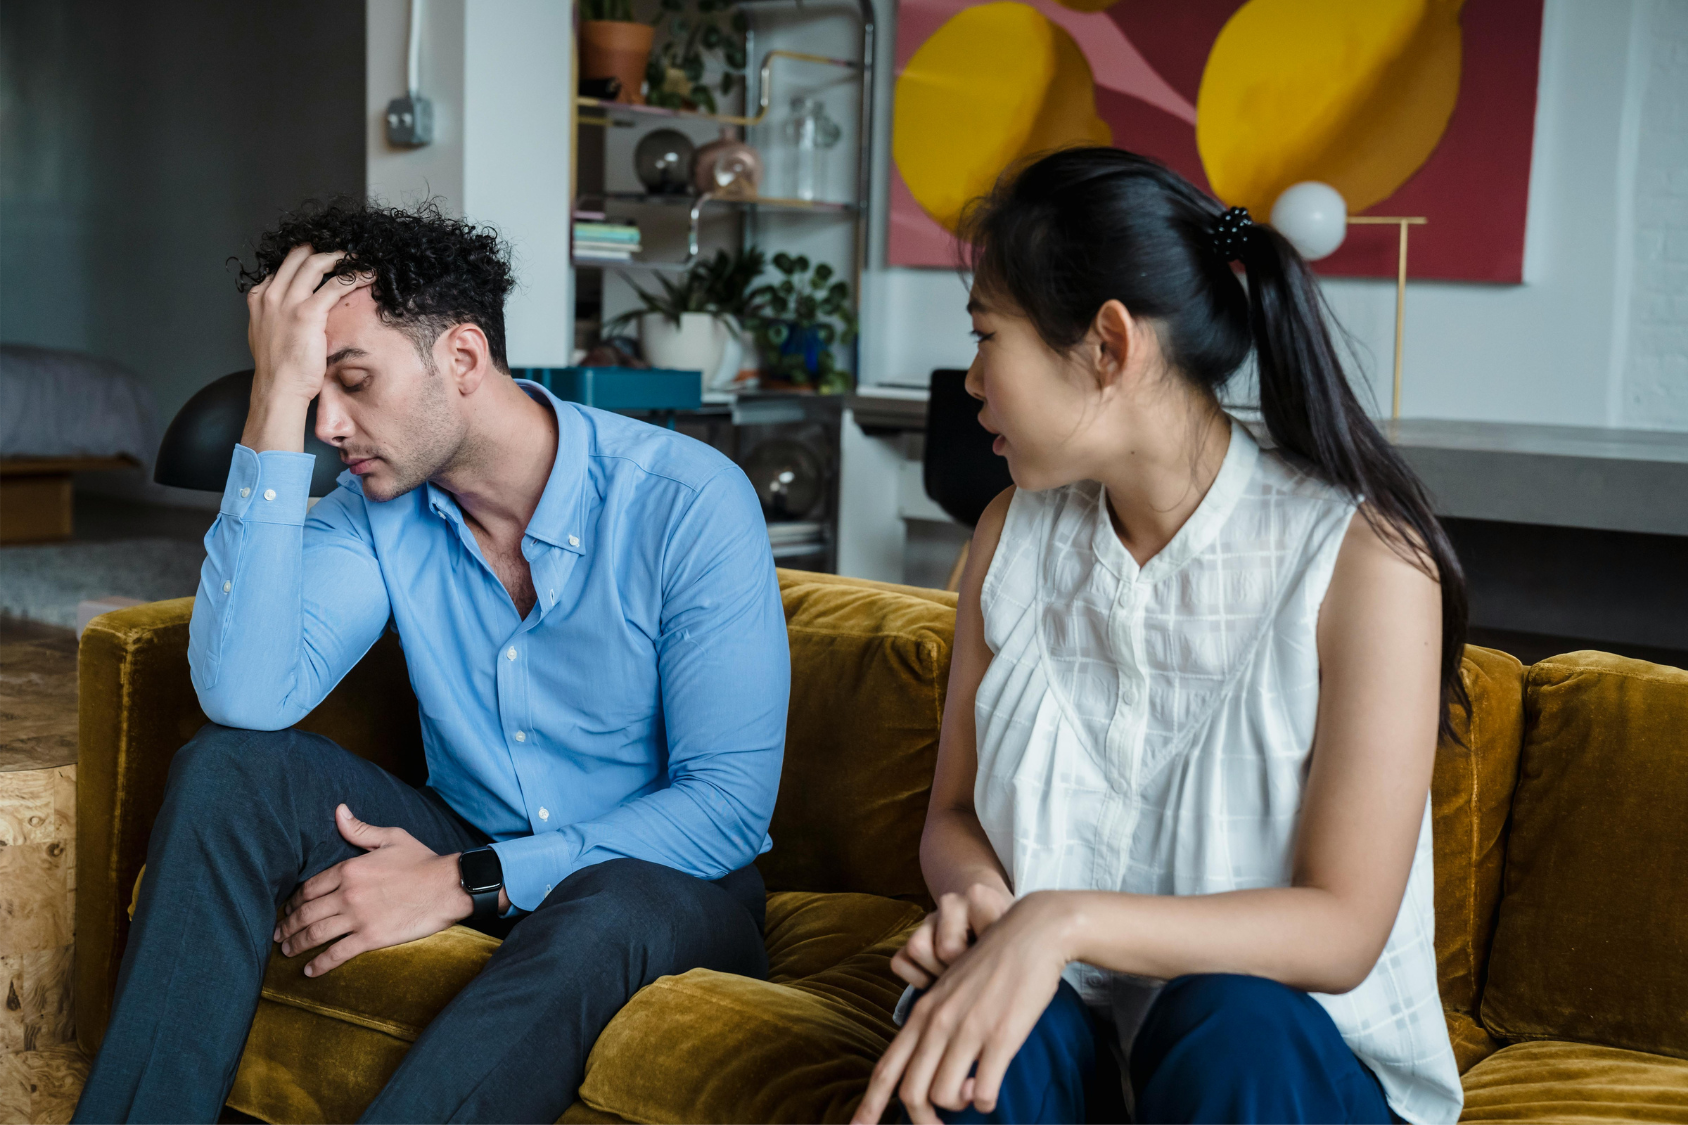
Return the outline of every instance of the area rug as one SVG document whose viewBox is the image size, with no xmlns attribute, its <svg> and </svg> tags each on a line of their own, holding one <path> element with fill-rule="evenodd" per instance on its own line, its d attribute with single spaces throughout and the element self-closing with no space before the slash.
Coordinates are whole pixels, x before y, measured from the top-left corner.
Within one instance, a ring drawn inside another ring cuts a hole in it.
<svg viewBox="0 0 1688 1125">
<path fill-rule="evenodd" d="M 163 538 L 140 538 L 123 540 L 9 547 L 0 550 L 0 612 L 66 628 L 75 628 L 78 602 L 119 595 L 149 601 L 193 595 L 197 587 L 199 570 L 206 554 L 201 543 Z"/>
</svg>

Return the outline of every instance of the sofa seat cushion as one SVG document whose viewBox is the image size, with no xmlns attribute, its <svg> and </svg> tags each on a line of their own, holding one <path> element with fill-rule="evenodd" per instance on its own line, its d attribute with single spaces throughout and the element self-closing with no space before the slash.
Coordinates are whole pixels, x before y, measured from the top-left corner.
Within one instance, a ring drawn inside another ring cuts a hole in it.
<svg viewBox="0 0 1688 1125">
<path fill-rule="evenodd" d="M 904 984 L 890 972 L 889 960 L 924 915 L 917 905 L 870 895 L 797 893 L 770 894 L 766 934 L 770 957 L 770 980 L 760 981 L 703 970 L 662 978 L 636 995 L 603 1033 L 590 1056 L 578 1103 L 565 1116 L 566 1121 L 709 1122 L 815 1122 L 848 1120 L 865 1089 L 870 1072 L 896 1031 L 890 1017 Z"/>
<path fill-rule="evenodd" d="M 768 896 L 765 936 L 771 966 L 768 983 L 702 971 L 661 979 L 638 994 L 606 1031 L 592 1054 L 581 1096 L 589 1104 L 639 1120 L 731 1120 L 746 1112 L 745 1092 L 759 1088 L 757 1105 L 792 1106 L 795 1117 L 818 1119 L 860 1096 L 868 1072 L 893 1033 L 889 1017 L 903 986 L 888 970 L 889 958 L 924 914 L 913 904 L 865 894 L 776 893 Z M 375 1097 L 421 1032 L 482 968 L 500 942 L 473 929 L 455 926 L 425 939 L 360 955 L 325 976 L 307 979 L 302 971 L 314 950 L 288 959 L 275 952 L 267 968 L 261 1000 L 229 1101 L 235 1109 L 267 1121 L 354 1121 Z"/>
<path fill-rule="evenodd" d="M 1688 1123 L 1688 1061 L 1616 1048 L 1555 1041 L 1539 1041 L 1508 1046 L 1479 1063 L 1464 1075 L 1465 1105 L 1462 1122 L 1604 1122 L 1635 1121 Z"/>
<path fill-rule="evenodd" d="M 480 971 L 500 942 L 471 928 L 456 925 L 422 940 L 365 953 L 316 979 L 304 977 L 303 968 L 318 951 L 310 950 L 288 959 L 275 950 L 267 967 L 260 1002 L 227 1104 L 268 1122 L 355 1121 L 398 1066 L 409 1046 L 452 998 Z"/>
</svg>

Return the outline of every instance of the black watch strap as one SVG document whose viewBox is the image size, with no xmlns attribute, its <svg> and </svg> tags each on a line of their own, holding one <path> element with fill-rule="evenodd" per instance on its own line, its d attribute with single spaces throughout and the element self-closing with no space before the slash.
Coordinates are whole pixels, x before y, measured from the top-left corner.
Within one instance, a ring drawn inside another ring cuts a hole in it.
<svg viewBox="0 0 1688 1125">
<path fill-rule="evenodd" d="M 460 886 L 471 898 L 473 905 L 471 920 L 482 921 L 499 916 L 499 899 L 503 884 L 501 863 L 495 850 L 489 846 L 463 852 L 459 856 Z"/>
</svg>

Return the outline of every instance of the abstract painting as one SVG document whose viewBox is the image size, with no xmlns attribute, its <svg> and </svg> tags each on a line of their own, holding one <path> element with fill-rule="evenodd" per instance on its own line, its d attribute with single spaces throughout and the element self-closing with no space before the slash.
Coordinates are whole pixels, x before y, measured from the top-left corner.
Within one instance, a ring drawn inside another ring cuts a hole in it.
<svg viewBox="0 0 1688 1125">
<path fill-rule="evenodd" d="M 1513 283 L 1521 281 L 1543 0 L 900 0 L 896 50 L 889 255 L 890 265 L 953 267 L 957 260 L 953 230 L 964 205 L 990 187 L 1002 170 L 1035 153 L 1076 144 L 1110 144 L 1157 158 L 1230 205 L 1244 206 L 1265 222 L 1279 193 L 1292 183 L 1317 179 L 1338 188 L 1353 214 L 1425 216 L 1411 238 L 1411 274 L 1416 278 Z M 1327 276 L 1395 276 L 1396 228 L 1355 226 L 1341 249 L 1315 266 Z"/>
</svg>

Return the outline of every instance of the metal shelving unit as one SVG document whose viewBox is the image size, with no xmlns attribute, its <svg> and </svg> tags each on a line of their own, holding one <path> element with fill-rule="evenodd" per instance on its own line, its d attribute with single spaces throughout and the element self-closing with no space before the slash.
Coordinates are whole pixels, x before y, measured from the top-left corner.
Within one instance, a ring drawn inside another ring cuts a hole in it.
<svg viewBox="0 0 1688 1125">
<path fill-rule="evenodd" d="M 758 108 L 754 115 L 712 114 L 576 96 L 574 113 L 577 137 L 581 127 L 631 127 L 677 120 L 701 121 L 721 125 L 749 127 L 764 123 L 770 113 L 774 92 L 774 62 L 779 59 L 851 70 L 859 76 L 859 119 L 857 133 L 855 201 L 809 201 L 774 197 L 732 198 L 706 194 L 699 196 L 583 191 L 577 182 L 571 194 L 577 207 L 581 199 L 604 199 L 634 204 L 689 205 L 692 209 L 687 261 L 670 264 L 683 270 L 698 256 L 699 227 L 703 210 L 709 206 L 730 206 L 752 214 L 762 209 L 786 212 L 854 216 L 856 229 L 852 269 L 852 292 L 859 301 L 862 276 L 867 264 L 873 133 L 873 96 L 875 23 L 871 0 L 857 0 L 861 56 L 858 60 L 780 49 L 765 52 L 753 86 L 746 85 L 746 102 L 754 101 Z M 576 258 L 576 267 L 619 269 L 656 266 L 653 262 L 621 263 Z M 738 0 L 748 16 L 757 6 L 766 7 L 791 0 Z M 747 38 L 747 51 L 754 54 L 754 17 Z M 755 224 L 753 218 L 744 237 L 749 241 Z"/>
<path fill-rule="evenodd" d="M 580 182 L 581 159 L 573 162 L 577 179 L 570 190 L 571 212 L 631 208 L 688 209 L 684 259 L 617 261 L 575 257 L 572 265 L 589 276 L 685 272 L 701 255 L 702 221 L 712 211 L 739 215 L 738 241 L 745 247 L 758 241 L 760 215 L 785 215 L 854 224 L 853 251 L 848 267 L 853 301 L 859 302 L 868 253 L 871 189 L 875 24 L 871 0 L 855 0 L 854 5 L 820 5 L 802 0 L 738 0 L 752 24 L 746 36 L 747 55 L 762 60 L 745 78 L 745 114 L 713 114 L 576 97 L 573 110 L 578 154 L 593 131 L 662 126 L 684 120 L 747 128 L 768 122 L 779 80 L 794 66 L 838 67 L 853 72 L 859 83 L 854 199 L 830 201 L 769 197 L 748 198 L 606 190 L 606 184 Z M 805 563 L 830 572 L 836 569 L 837 547 L 838 475 L 843 396 L 752 392 L 664 419 L 739 460 L 768 438 L 792 438 L 810 446 L 825 468 L 824 501 L 803 525 L 815 524 L 815 538 L 797 542 L 779 531 L 770 533 L 772 551 L 781 564 Z M 757 53 L 757 11 L 780 8 L 807 18 L 837 15 L 840 7 L 853 8 L 858 26 L 859 57 L 853 59 L 781 49 Z M 577 322 L 590 325 L 592 318 L 578 316 L 580 295 L 598 291 L 601 308 L 602 280 L 583 286 L 577 273 Z M 796 522 L 781 525 L 788 533 L 800 530 Z"/>
</svg>

